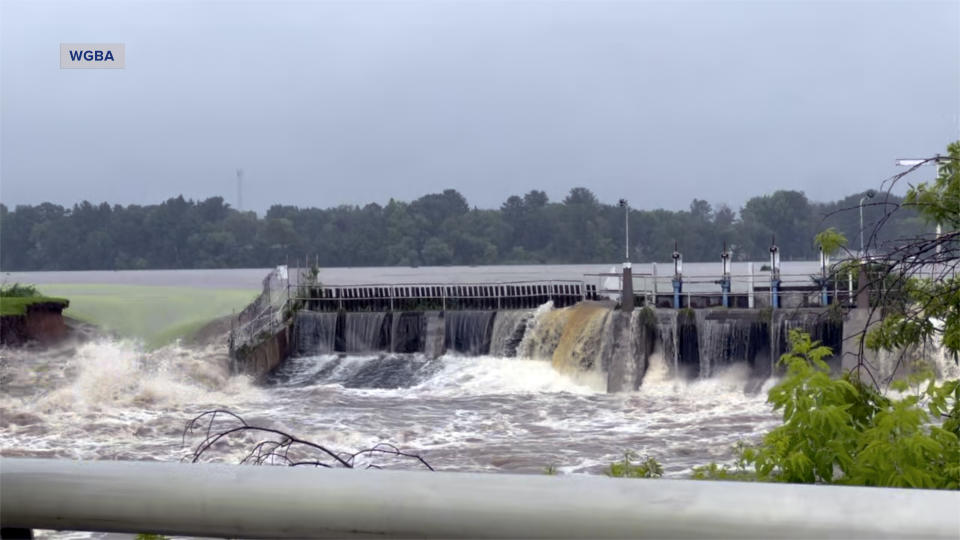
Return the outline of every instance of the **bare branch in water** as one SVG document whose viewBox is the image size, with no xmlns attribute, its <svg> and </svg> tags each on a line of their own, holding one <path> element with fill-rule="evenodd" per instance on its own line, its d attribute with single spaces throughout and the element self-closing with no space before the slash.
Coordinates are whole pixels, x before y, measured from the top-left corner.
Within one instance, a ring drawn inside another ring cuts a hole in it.
<svg viewBox="0 0 960 540">
<path fill-rule="evenodd" d="M 433 467 L 419 455 L 402 451 L 394 445 L 387 443 L 382 443 L 354 452 L 337 452 L 319 444 L 299 438 L 280 430 L 248 424 L 242 417 L 228 410 L 217 409 L 203 412 L 186 423 L 182 437 L 183 446 L 186 446 L 187 437 L 199 431 L 203 438 L 193 449 L 191 455 L 184 459 L 196 463 L 218 443 L 236 434 L 263 434 L 271 436 L 254 444 L 239 464 L 302 466 L 355 468 L 357 458 L 363 456 L 388 455 L 417 461 L 426 468 L 433 471 Z M 382 468 L 376 464 L 368 464 L 366 468 Z"/>
</svg>

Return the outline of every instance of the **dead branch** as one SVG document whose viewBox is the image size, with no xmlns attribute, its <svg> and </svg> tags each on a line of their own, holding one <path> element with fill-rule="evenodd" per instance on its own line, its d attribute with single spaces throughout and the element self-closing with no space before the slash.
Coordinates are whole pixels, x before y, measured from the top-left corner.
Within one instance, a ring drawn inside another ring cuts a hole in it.
<svg viewBox="0 0 960 540">
<path fill-rule="evenodd" d="M 211 452 L 217 444 L 239 434 L 250 434 L 269 437 L 253 444 L 239 463 L 255 465 L 273 465 L 356 468 L 356 458 L 388 455 L 415 461 L 433 472 L 433 467 L 419 455 L 403 451 L 390 443 L 382 443 L 354 452 L 338 452 L 320 444 L 300 438 L 277 429 L 248 424 L 242 417 L 228 410 L 218 409 L 203 412 L 187 422 L 182 435 L 182 445 L 186 446 L 187 437 L 199 432 L 203 437 L 184 460 L 195 463 Z M 366 468 L 382 468 L 378 464 L 371 463 Z"/>
</svg>

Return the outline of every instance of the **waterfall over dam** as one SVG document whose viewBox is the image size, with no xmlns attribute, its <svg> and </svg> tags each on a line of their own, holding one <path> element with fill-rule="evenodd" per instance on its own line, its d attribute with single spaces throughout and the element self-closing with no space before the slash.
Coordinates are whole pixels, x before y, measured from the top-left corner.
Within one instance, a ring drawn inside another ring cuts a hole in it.
<svg viewBox="0 0 960 540">
<path fill-rule="evenodd" d="M 336 353 L 393 354 L 419 354 L 432 359 L 444 354 L 530 358 L 551 362 L 556 370 L 568 374 L 591 373 L 605 378 L 607 392 L 632 391 L 640 387 L 653 358 L 657 356 L 671 377 L 686 379 L 708 379 L 735 365 L 760 382 L 778 373 L 777 359 L 788 349 L 788 332 L 800 328 L 838 353 L 829 362 L 838 369 L 843 332 L 842 323 L 822 309 L 770 310 L 726 309 L 683 310 L 643 308 L 629 313 L 611 309 L 607 304 L 590 301 L 555 309 L 550 302 L 534 310 L 363 312 L 299 312 L 294 319 L 291 355 L 303 357 Z"/>
</svg>

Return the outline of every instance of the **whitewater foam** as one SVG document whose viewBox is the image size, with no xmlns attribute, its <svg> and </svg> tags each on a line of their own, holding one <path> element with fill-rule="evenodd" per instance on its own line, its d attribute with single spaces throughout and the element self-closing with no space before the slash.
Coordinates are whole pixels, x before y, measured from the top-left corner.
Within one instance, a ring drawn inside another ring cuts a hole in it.
<svg viewBox="0 0 960 540">
<path fill-rule="evenodd" d="M 551 364 L 539 360 L 503 358 L 488 356 L 466 358 L 447 355 L 443 357 L 443 366 L 436 375 L 423 383 L 412 388 L 412 390 L 437 395 L 472 395 L 550 393 L 563 392 L 575 394 L 590 394 L 605 391 L 605 380 L 585 373 L 566 374 L 558 372 Z"/>
</svg>

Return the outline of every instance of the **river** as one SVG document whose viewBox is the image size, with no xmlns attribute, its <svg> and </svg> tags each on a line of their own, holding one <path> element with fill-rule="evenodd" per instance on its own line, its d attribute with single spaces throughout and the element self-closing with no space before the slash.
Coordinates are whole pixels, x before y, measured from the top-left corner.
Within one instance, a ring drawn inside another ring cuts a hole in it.
<svg viewBox="0 0 960 540">
<path fill-rule="evenodd" d="M 0 361 L 0 452 L 6 456 L 40 456 L 84 459 L 180 460 L 189 454 L 192 438 L 181 444 L 186 420 L 206 410 L 224 408 L 242 415 L 249 423 L 277 428 L 346 452 L 386 441 L 423 456 L 435 469 L 539 473 L 549 466 L 568 473 L 598 473 L 628 450 L 658 459 L 668 476 L 685 477 L 693 466 L 732 458 L 731 446 L 740 439 L 755 440 L 777 423 L 762 390 L 746 393 L 747 376 L 737 365 L 709 379 L 689 381 L 670 378 L 662 353 L 654 353 L 642 387 L 636 392 L 606 394 L 603 384 L 586 376 L 559 372 L 546 360 L 446 355 L 432 360 L 416 355 L 347 356 L 323 355 L 292 359 L 263 386 L 229 372 L 224 344 L 195 348 L 172 344 L 151 352 L 135 339 L 102 338 L 88 343 L 66 345 L 45 351 L 5 350 Z M 266 270 L 219 271 L 61 272 L 7 275 L 8 281 L 43 283 L 95 283 L 244 288 L 256 288 Z M 327 283 L 460 280 L 524 279 L 536 274 L 561 279 L 610 270 L 610 265 L 565 267 L 502 267 L 486 268 L 325 270 L 321 277 Z M 208 456 L 212 460 L 237 461 L 246 447 L 239 443 Z M 356 382 L 355 373 L 381 373 L 372 383 Z"/>
</svg>

